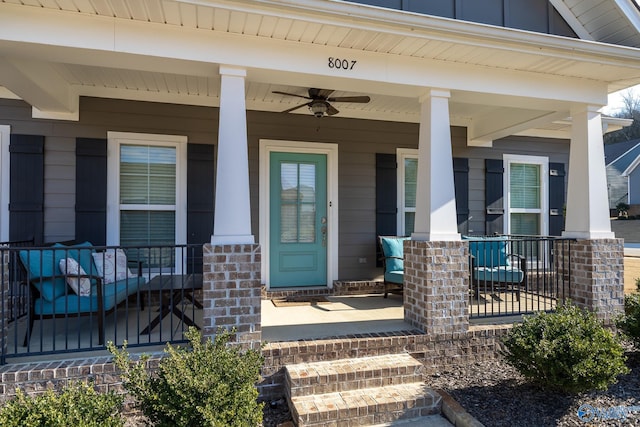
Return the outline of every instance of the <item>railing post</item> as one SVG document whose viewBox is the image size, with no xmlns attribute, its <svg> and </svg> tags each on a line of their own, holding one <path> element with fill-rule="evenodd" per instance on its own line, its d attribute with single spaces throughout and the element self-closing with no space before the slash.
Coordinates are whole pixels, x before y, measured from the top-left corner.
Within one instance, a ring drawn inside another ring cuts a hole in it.
<svg viewBox="0 0 640 427">
<path fill-rule="evenodd" d="M 203 252 L 203 336 L 212 338 L 220 327 L 230 330 L 235 327 L 237 343 L 250 348 L 259 349 L 261 344 L 261 285 L 260 271 L 261 259 L 260 246 L 255 244 L 216 245 L 204 244 Z"/>
<path fill-rule="evenodd" d="M 7 345 L 9 306 L 9 288 L 10 284 L 9 277 L 9 250 L 4 246 L 0 248 L 0 256 L 1 260 L 0 267 L 0 298 L 2 302 L 0 317 L 0 343 L 1 347 L 0 352 L 0 364 L 5 364 L 5 360 L 7 349 Z"/>
<path fill-rule="evenodd" d="M 404 303 L 405 321 L 429 334 L 452 336 L 458 334 L 464 334 L 468 331 L 469 323 L 468 305 L 469 293 L 469 264 L 468 243 L 461 241 L 424 241 L 406 240 L 404 244 Z"/>
</svg>

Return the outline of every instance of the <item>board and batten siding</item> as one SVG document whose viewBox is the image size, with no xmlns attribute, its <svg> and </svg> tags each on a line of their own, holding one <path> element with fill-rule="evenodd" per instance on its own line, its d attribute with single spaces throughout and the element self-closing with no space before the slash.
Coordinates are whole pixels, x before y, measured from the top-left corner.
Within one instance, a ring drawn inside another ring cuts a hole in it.
<svg viewBox="0 0 640 427">
<path fill-rule="evenodd" d="M 75 220 L 75 138 L 52 136 L 45 137 L 44 154 L 44 242 L 52 242 L 69 240 L 69 236 L 74 236 Z"/>
<path fill-rule="evenodd" d="M 339 168 L 339 279 L 344 280 L 367 280 L 377 278 L 381 271 L 376 264 L 376 152 L 395 155 L 398 148 L 418 148 L 418 124 L 344 119 L 337 117 L 319 119 L 307 114 L 288 114 L 248 111 L 247 116 L 252 217 L 252 232 L 257 239 L 259 235 L 259 139 L 333 143 L 338 144 Z M 80 98 L 80 122 L 62 122 L 31 119 L 31 109 L 25 102 L 14 100 L 0 100 L 0 124 L 9 124 L 13 133 L 44 135 L 46 143 L 45 175 L 47 179 L 44 214 L 48 241 L 76 239 L 73 223 L 75 198 L 75 159 L 74 154 L 76 138 L 105 139 L 108 131 L 186 135 L 190 144 L 217 144 L 218 109 L 214 108 L 92 98 Z M 502 153 L 542 155 L 550 155 L 550 161 L 568 163 L 568 143 L 530 138 L 514 138 L 496 141 L 493 148 L 466 147 L 466 128 L 453 127 L 452 132 L 453 157 L 469 158 L 469 233 L 480 234 L 484 233 L 484 158 L 502 159 Z"/>
</svg>

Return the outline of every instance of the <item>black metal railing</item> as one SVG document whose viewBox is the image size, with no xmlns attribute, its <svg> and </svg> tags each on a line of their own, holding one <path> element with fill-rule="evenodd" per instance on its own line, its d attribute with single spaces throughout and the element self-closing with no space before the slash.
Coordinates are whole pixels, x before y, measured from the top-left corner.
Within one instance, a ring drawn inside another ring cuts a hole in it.
<svg viewBox="0 0 640 427">
<path fill-rule="evenodd" d="M 544 236 L 495 235 L 497 236 L 469 236 L 470 272 L 469 313 L 471 318 L 518 315 L 542 311 L 551 311 L 556 308 L 558 301 L 569 298 L 570 293 L 571 249 L 572 239 Z"/>
<path fill-rule="evenodd" d="M 89 243 L 35 247 L 16 246 L 11 243 L 0 247 L 0 271 L 2 306 L 2 362 L 15 357 L 96 350 L 103 350 L 109 341 L 121 346 L 125 339 L 130 347 L 160 345 L 170 342 L 184 342 L 183 334 L 189 326 L 199 327 L 202 323 L 202 245 L 169 245 L 125 247 L 93 246 Z"/>
</svg>

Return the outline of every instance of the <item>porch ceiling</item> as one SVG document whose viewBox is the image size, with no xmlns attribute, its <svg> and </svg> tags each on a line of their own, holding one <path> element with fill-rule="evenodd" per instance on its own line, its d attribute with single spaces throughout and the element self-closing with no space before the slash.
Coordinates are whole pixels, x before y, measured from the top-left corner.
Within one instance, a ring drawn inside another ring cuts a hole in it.
<svg viewBox="0 0 640 427">
<path fill-rule="evenodd" d="M 446 66 L 474 67 L 488 71 L 525 73 L 535 79 L 552 76 L 581 81 L 583 85 L 602 85 L 608 93 L 640 82 L 640 50 L 532 33 L 335 1 L 305 0 L 220 0 L 216 1 L 132 0 L 34 0 L 26 1 L 0 0 L 0 87 L 0 96 L 12 97 L 12 92 L 34 106 L 34 117 L 77 119 L 77 100 L 80 95 L 196 105 L 217 106 L 219 102 L 219 82 L 215 52 L 210 53 L 210 62 L 165 56 L 160 46 L 143 54 L 129 52 L 119 47 L 116 33 L 110 44 L 100 45 L 104 40 L 73 40 L 74 34 L 64 34 L 64 24 L 91 18 L 99 25 L 110 26 L 114 34 L 118 26 L 136 25 L 142 31 L 172 31 L 208 37 L 227 35 L 283 46 L 305 46 L 323 53 L 332 49 L 387 56 L 387 61 L 419 61 Z M 334 96 L 371 95 L 369 104 L 335 103 L 342 117 L 419 122 L 418 88 L 377 81 L 334 79 L 321 69 L 316 73 L 274 70 L 249 70 L 246 91 L 247 109 L 266 111 L 283 111 L 305 101 L 271 93 L 281 91 L 306 95 L 308 86 L 336 89 Z M 453 88 L 451 99 L 452 124 L 467 126 L 482 122 L 484 127 L 476 130 L 476 137 L 494 138 L 505 132 L 535 134 L 530 128 L 551 132 L 558 136 L 566 134 L 570 102 L 559 100 L 510 97 Z M 22 34 L 18 37 L 13 33 L 38 23 L 49 29 L 50 39 Z M 303 107 L 295 113 L 309 114 Z"/>
</svg>

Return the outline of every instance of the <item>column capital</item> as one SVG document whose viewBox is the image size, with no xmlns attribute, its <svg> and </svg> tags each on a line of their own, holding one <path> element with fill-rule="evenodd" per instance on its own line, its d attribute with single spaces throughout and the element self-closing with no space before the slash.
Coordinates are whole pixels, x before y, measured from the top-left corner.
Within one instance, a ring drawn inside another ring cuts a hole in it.
<svg viewBox="0 0 640 427">
<path fill-rule="evenodd" d="M 239 67 L 223 65 L 220 65 L 219 70 L 219 74 L 222 75 L 241 77 L 246 77 L 247 73 L 246 69 Z"/>
<path fill-rule="evenodd" d="M 575 104 L 571 106 L 570 112 L 572 119 L 576 115 L 584 113 L 595 115 L 596 114 L 602 114 L 601 110 L 606 106 L 602 105 L 579 104 Z"/>
<path fill-rule="evenodd" d="M 419 96 L 419 102 L 422 103 L 426 102 L 429 98 L 450 98 L 451 94 L 450 90 L 446 89 L 428 88 Z"/>
</svg>

